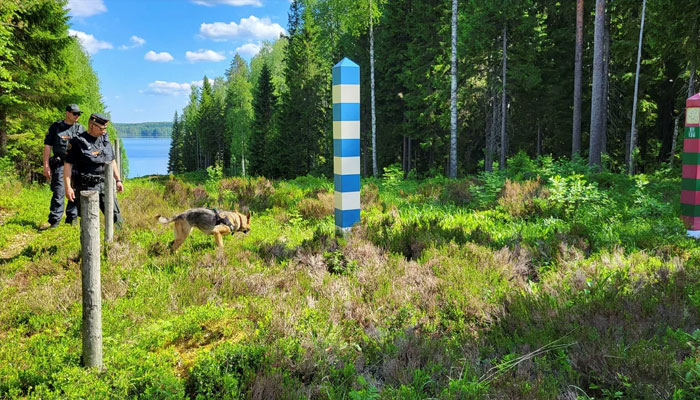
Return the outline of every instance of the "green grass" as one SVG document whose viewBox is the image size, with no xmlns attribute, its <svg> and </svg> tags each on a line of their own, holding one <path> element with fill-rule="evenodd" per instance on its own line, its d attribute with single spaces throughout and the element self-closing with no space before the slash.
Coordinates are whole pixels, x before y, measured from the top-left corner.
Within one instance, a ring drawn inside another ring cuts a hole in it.
<svg viewBox="0 0 700 400">
<path fill-rule="evenodd" d="M 664 171 L 649 177 L 590 172 L 583 164 L 515 156 L 507 172 L 455 180 L 442 178 L 402 181 L 392 169 L 381 179 L 364 179 L 362 221 L 347 238 L 334 236 L 332 181 L 308 176 L 282 182 L 236 178 L 213 179 L 205 173 L 129 180 L 119 200 L 126 222 L 102 258 L 104 372 L 81 368 L 81 301 L 79 228 L 65 225 L 42 233 L 36 229 L 46 219 L 51 191 L 44 185 L 23 185 L 10 178 L 0 180 L 0 376 L 0 398 L 149 398 L 479 399 L 483 398 L 598 399 L 696 399 L 700 393 L 700 245 L 687 237 L 679 218 L 680 172 Z M 218 250 L 210 237 L 195 231 L 175 255 L 167 250 L 173 231 L 156 223 L 156 214 L 173 215 L 194 205 L 231 209 L 246 206 L 253 212 L 251 233 L 224 238 L 226 248 Z"/>
</svg>

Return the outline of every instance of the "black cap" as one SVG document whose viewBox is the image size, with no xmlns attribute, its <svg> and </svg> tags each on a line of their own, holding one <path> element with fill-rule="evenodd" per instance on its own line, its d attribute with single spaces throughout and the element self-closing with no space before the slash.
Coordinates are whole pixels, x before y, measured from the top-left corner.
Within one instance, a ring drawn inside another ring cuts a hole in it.
<svg viewBox="0 0 700 400">
<path fill-rule="evenodd" d="M 66 106 L 66 111 L 70 112 L 81 113 L 82 113 L 82 111 L 77 104 L 70 104 Z"/>
<path fill-rule="evenodd" d="M 92 113 L 90 117 L 90 121 L 92 121 L 96 122 L 101 125 L 104 125 L 110 121 L 109 117 L 103 114 L 99 113 Z"/>
</svg>

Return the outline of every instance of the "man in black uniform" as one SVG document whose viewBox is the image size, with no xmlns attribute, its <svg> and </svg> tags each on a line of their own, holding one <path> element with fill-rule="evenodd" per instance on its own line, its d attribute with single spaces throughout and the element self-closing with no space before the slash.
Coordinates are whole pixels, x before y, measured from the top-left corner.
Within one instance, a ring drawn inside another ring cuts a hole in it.
<svg viewBox="0 0 700 400">
<path fill-rule="evenodd" d="M 112 163 L 113 174 L 118 192 L 122 192 L 124 188 L 120 178 L 114 155 L 114 151 L 106 133 L 109 118 L 102 114 L 94 113 L 90 117 L 88 124 L 88 130 L 71 139 L 68 148 L 64 168 L 65 194 L 68 199 L 75 202 L 79 211 L 80 207 L 80 190 L 97 190 L 99 194 L 99 205 L 104 215 L 104 172 L 106 163 Z M 115 195 L 114 204 L 114 219 L 115 227 L 119 228 L 123 222 Z"/>
<path fill-rule="evenodd" d="M 71 104 L 66 107 L 64 120 L 52 123 L 44 140 L 43 161 L 43 174 L 46 178 L 51 180 L 51 189 L 53 193 L 50 206 L 50 212 L 48 218 L 48 223 L 43 224 L 38 228 L 42 230 L 57 227 L 63 215 L 64 209 L 64 187 L 63 172 L 67 146 L 70 139 L 85 131 L 84 127 L 77 122 L 82 112 L 76 104 Z M 66 208 L 66 224 L 77 224 L 77 209 L 75 203 L 69 200 Z M 49 156 L 53 151 L 53 157 Z"/>
</svg>

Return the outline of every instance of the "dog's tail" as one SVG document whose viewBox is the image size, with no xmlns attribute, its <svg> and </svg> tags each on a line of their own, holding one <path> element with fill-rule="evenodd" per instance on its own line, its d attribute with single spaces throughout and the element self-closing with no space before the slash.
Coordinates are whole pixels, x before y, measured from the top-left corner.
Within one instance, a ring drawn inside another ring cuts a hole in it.
<svg viewBox="0 0 700 400">
<path fill-rule="evenodd" d="M 173 221 L 176 218 L 167 218 L 160 215 L 157 215 L 156 218 L 160 224 L 167 224 Z"/>
</svg>

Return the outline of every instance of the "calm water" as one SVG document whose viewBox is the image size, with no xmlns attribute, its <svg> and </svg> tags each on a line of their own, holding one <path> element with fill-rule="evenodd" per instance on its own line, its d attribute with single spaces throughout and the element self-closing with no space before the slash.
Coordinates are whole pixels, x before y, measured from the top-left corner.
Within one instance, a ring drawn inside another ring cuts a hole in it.
<svg viewBox="0 0 700 400">
<path fill-rule="evenodd" d="M 170 148 L 171 138 L 122 138 L 122 143 L 126 151 L 129 165 L 129 172 L 128 177 L 133 178 L 147 175 L 160 174 L 167 174 L 168 160 L 168 155 Z"/>
</svg>

